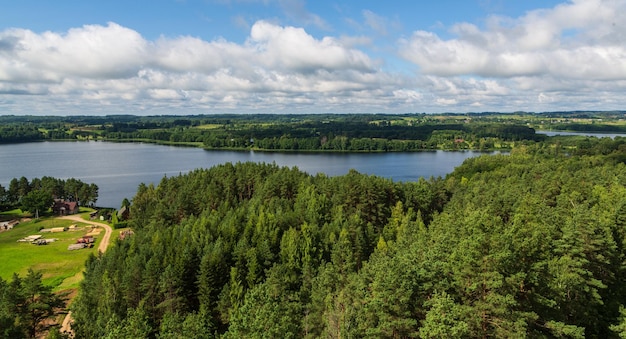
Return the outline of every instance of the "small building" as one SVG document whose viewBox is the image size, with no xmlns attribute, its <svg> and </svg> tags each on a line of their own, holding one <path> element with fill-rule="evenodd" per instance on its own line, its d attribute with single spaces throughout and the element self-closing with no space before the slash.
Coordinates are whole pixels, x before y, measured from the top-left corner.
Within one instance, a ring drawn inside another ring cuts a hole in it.
<svg viewBox="0 0 626 339">
<path fill-rule="evenodd" d="M 68 215 L 77 214 L 79 211 L 79 207 L 77 202 L 63 200 L 61 199 L 55 199 L 54 202 L 52 209 L 53 209 L 53 213 L 59 215 Z"/>
<path fill-rule="evenodd" d="M 117 213 L 117 218 L 120 220 L 127 220 L 129 216 L 129 208 L 123 205 Z"/>
</svg>

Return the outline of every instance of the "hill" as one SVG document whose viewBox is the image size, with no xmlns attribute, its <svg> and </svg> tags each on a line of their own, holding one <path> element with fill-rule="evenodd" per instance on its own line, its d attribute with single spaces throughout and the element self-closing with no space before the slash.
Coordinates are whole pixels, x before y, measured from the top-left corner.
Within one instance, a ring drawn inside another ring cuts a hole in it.
<svg viewBox="0 0 626 339">
<path fill-rule="evenodd" d="M 306 337 L 604 337 L 615 337 L 623 331 L 626 296 L 623 261 L 626 218 L 626 168 L 619 142 L 605 149 L 599 142 L 581 152 L 558 145 L 536 144 L 515 149 L 511 154 L 471 158 L 447 177 L 402 184 L 353 172 L 341 177 L 311 176 L 294 169 L 258 164 L 227 164 L 163 180 L 158 186 L 141 186 L 132 201 L 130 223 L 137 234 L 117 244 L 102 256 L 89 258 L 80 292 L 73 306 L 76 335 L 83 337 Z"/>
</svg>

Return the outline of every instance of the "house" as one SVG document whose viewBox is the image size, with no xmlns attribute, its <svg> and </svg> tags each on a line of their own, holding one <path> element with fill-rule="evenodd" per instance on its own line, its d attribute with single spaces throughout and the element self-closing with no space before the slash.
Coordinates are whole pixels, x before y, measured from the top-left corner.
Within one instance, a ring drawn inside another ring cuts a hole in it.
<svg viewBox="0 0 626 339">
<path fill-rule="evenodd" d="M 53 213 L 59 215 L 70 215 L 75 214 L 79 212 L 79 207 L 77 202 L 68 201 L 59 199 L 55 199 L 54 202 L 53 209 Z"/>
<path fill-rule="evenodd" d="M 122 206 L 120 210 L 117 212 L 117 216 L 119 220 L 127 220 L 129 217 L 129 211 L 128 207 L 124 206 Z"/>
</svg>

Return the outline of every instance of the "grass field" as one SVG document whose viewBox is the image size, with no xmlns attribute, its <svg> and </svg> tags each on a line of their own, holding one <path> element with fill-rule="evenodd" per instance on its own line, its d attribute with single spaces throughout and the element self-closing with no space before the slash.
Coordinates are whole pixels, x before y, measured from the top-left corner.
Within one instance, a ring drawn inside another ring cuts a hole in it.
<svg viewBox="0 0 626 339">
<path fill-rule="evenodd" d="M 223 128 L 224 125 L 222 124 L 203 124 L 205 125 L 200 125 L 195 127 L 199 129 L 204 129 L 208 130 L 215 129 Z"/>
<path fill-rule="evenodd" d="M 29 268 L 43 273 L 43 282 L 47 285 L 53 286 L 58 291 L 77 288 L 82 276 L 85 261 L 90 253 L 97 253 L 97 247 L 100 240 L 96 235 L 96 243 L 93 248 L 87 248 L 79 250 L 69 251 L 68 246 L 91 230 L 89 222 L 79 223 L 69 220 L 63 220 L 52 218 L 42 218 L 40 219 L 21 223 L 11 230 L 0 232 L 0 277 L 6 280 L 10 280 L 14 273 L 24 276 Z M 26 242 L 18 242 L 18 240 L 30 235 L 42 234 L 44 239 L 54 238 L 59 240 L 45 245 L 36 245 Z M 40 228 L 68 227 L 72 225 L 77 225 L 77 230 L 54 233 L 39 233 Z"/>
</svg>

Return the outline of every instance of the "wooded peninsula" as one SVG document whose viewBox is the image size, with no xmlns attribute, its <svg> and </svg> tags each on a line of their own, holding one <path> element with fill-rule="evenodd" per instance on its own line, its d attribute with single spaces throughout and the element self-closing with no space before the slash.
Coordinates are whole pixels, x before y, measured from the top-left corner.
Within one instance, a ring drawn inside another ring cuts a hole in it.
<svg viewBox="0 0 626 339">
<path fill-rule="evenodd" d="M 501 149 L 507 153 L 470 158 L 444 178 L 422 178 L 416 182 L 398 182 L 352 171 L 342 176 L 310 175 L 295 168 L 253 163 L 225 164 L 163 179 L 158 185 L 141 185 L 130 202 L 128 224 L 135 234 L 117 242 L 104 254 L 89 256 L 80 289 L 71 306 L 76 338 L 527 338 L 620 338 L 626 334 L 626 137 L 544 136 L 535 130 L 626 132 L 626 112 L 556 112 L 550 113 L 413 114 L 401 115 L 252 115 L 139 117 L 135 116 L 82 117 L 0 117 L 0 140 L 5 143 L 46 140 L 144 141 L 194 145 L 211 149 L 251 149 L 278 151 L 413 151 L 433 149 Z M 11 303 L 0 295 L 0 322 L 15 334 L 24 333 L 12 326 Z M 0 292 L 12 285 L 0 279 Z"/>
</svg>

